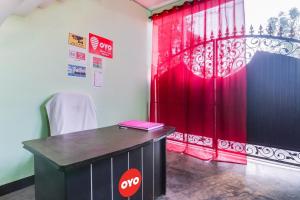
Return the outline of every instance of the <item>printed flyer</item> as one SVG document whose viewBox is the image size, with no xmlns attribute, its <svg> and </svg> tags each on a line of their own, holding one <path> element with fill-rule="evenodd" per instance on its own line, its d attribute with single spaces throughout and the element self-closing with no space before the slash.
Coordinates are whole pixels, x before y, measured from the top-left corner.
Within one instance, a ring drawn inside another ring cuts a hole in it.
<svg viewBox="0 0 300 200">
<path fill-rule="evenodd" d="M 74 65 L 70 65 L 69 63 L 68 68 L 68 76 L 77 77 L 86 77 L 86 67 Z"/>
<path fill-rule="evenodd" d="M 91 67 L 94 68 L 101 70 L 103 69 L 103 59 L 101 57 L 91 56 L 90 63 Z"/>
<path fill-rule="evenodd" d="M 103 85 L 103 81 L 104 83 L 103 78 L 103 73 L 100 71 L 96 70 L 95 72 L 94 70 L 94 86 L 97 87 L 102 87 Z"/>
<path fill-rule="evenodd" d="M 76 35 L 72 33 L 69 33 L 69 36 L 68 41 L 69 45 L 75 46 L 81 48 L 86 49 L 86 38 L 81 36 Z"/>
<path fill-rule="evenodd" d="M 110 40 L 99 36 L 91 33 L 89 35 L 89 51 L 90 53 L 102 56 L 109 58 L 113 58 L 113 41 Z"/>
<path fill-rule="evenodd" d="M 69 50 L 68 54 L 69 52 L 68 59 L 68 64 L 75 65 L 83 66 L 87 66 L 87 54 L 86 50 L 85 50 L 71 46 L 69 46 Z"/>
</svg>

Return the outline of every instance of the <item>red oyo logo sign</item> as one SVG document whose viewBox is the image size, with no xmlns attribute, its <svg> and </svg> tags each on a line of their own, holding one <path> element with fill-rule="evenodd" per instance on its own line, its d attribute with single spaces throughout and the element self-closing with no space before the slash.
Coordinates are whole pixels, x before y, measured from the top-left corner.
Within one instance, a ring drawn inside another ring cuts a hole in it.
<svg viewBox="0 0 300 200">
<path fill-rule="evenodd" d="M 126 197 L 126 198 L 129 197 L 133 196 L 139 189 L 141 185 L 142 180 L 142 176 L 139 170 L 135 169 L 130 169 L 124 173 L 123 174 L 120 179 L 119 182 L 119 186 L 118 186 L 121 196 Z"/>
<path fill-rule="evenodd" d="M 91 33 L 89 35 L 89 52 L 95 54 L 106 57 L 111 58 L 113 57 L 113 41 L 110 40 L 99 36 Z"/>
</svg>

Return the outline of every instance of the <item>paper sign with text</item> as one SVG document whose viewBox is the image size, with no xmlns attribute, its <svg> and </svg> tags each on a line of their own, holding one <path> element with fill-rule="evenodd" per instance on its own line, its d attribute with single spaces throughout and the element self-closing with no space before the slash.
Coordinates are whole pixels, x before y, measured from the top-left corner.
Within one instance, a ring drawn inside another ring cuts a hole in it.
<svg viewBox="0 0 300 200">
<path fill-rule="evenodd" d="M 104 83 L 103 78 L 103 72 L 97 70 L 95 71 L 94 72 L 94 86 L 97 87 L 102 87 L 103 85 L 103 81 Z"/>
<path fill-rule="evenodd" d="M 110 40 L 99 36 L 91 33 L 89 33 L 89 52 L 93 54 L 95 54 L 106 57 L 111 58 L 113 58 L 113 41 Z"/>
<path fill-rule="evenodd" d="M 70 64 L 82 66 L 86 66 L 87 64 L 87 55 L 86 50 L 81 49 L 76 47 L 70 46 L 69 47 L 68 63 Z"/>
<path fill-rule="evenodd" d="M 74 65 L 68 65 L 68 76 L 79 77 L 86 77 L 86 67 Z"/>
<path fill-rule="evenodd" d="M 103 59 L 99 57 L 91 56 L 90 63 L 91 61 L 91 67 L 96 68 L 100 70 L 102 70 L 103 66 Z"/>
<path fill-rule="evenodd" d="M 69 33 L 68 43 L 71 45 L 81 48 L 86 49 L 86 38 L 81 36 L 76 35 L 71 33 Z"/>
</svg>

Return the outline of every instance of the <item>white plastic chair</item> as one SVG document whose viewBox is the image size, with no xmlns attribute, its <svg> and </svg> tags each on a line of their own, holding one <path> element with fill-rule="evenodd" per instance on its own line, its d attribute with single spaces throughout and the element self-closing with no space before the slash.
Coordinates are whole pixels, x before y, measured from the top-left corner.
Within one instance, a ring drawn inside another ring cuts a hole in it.
<svg viewBox="0 0 300 200">
<path fill-rule="evenodd" d="M 47 102 L 46 107 L 47 112 L 50 126 L 50 134 L 51 136 L 68 133 L 76 132 L 85 130 L 96 129 L 97 127 L 97 119 L 96 115 L 95 106 L 90 96 L 82 94 L 70 93 L 57 93 Z"/>
</svg>

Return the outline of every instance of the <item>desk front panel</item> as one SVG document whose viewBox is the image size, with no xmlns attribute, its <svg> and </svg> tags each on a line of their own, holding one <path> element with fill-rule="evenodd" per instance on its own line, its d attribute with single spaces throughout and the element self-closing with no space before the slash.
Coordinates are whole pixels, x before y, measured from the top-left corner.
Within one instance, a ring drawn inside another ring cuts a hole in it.
<svg viewBox="0 0 300 200">
<path fill-rule="evenodd" d="M 53 164 L 46 159 L 35 155 L 36 181 L 37 179 L 36 196 L 36 200 L 53 200 L 54 196 L 56 200 L 127 200 L 128 198 L 122 197 L 119 191 L 119 181 L 124 172 L 133 168 L 137 169 L 141 172 L 142 180 L 140 188 L 134 195 L 130 197 L 130 200 L 151 200 L 165 193 L 166 180 L 165 159 L 165 139 L 163 139 L 154 143 L 150 143 L 144 146 L 120 154 L 110 158 L 102 159 L 80 167 L 65 171 L 55 170 Z M 42 195 L 44 194 L 48 194 L 48 196 Z M 50 179 L 45 179 L 46 176 Z"/>
</svg>

